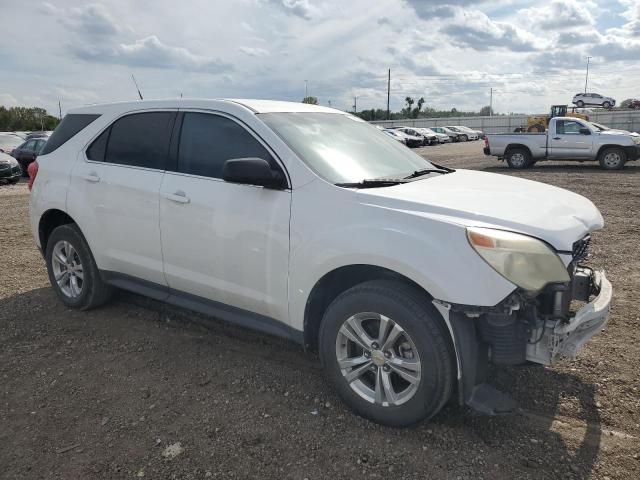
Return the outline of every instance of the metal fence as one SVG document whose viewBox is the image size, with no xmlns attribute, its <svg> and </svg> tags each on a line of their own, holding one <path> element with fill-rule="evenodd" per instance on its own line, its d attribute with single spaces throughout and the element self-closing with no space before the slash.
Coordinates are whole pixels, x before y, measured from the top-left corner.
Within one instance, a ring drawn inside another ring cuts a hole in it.
<svg viewBox="0 0 640 480">
<path fill-rule="evenodd" d="M 409 119 L 386 121 L 376 121 L 370 122 L 384 127 L 401 126 L 428 127 L 454 125 L 466 126 L 475 129 L 481 130 L 486 133 L 502 133 L 513 132 L 515 128 L 526 124 L 529 115 L 505 115 L 503 116 L 450 117 Z M 591 121 L 616 129 L 640 132 L 640 111 L 627 110 L 629 111 L 610 111 L 588 112 Z"/>
</svg>

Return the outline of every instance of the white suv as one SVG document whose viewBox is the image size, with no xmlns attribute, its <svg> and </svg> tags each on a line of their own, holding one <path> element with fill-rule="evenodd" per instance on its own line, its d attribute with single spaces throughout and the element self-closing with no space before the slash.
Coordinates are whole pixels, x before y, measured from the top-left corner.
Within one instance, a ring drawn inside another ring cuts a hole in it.
<svg viewBox="0 0 640 480">
<path fill-rule="evenodd" d="M 599 94 L 593 93 L 578 93 L 572 98 L 572 103 L 581 108 L 585 106 L 599 106 L 608 109 L 613 107 L 616 103 L 615 99 L 608 97 L 603 96 Z"/>
<path fill-rule="evenodd" d="M 587 253 L 589 233 L 604 226 L 602 216 L 588 199 L 559 188 L 504 175 L 445 168 L 432 164 L 369 124 L 344 112 L 307 104 L 252 100 L 165 100 L 89 106 L 71 111 L 57 128 L 37 160 L 30 206 L 32 232 L 44 255 L 51 283 L 60 300 L 70 308 L 89 309 L 106 302 L 114 286 L 265 332 L 290 338 L 319 353 L 325 372 L 343 400 L 359 414 L 387 425 L 409 425 L 436 414 L 455 392 L 457 401 L 489 414 L 513 410 L 514 402 L 485 383 L 486 363 L 514 364 L 532 361 L 547 364 L 560 355 L 571 356 L 606 323 L 612 288 L 603 274 L 581 265 Z M 580 310 L 569 310 L 571 300 L 584 302 Z"/>
</svg>

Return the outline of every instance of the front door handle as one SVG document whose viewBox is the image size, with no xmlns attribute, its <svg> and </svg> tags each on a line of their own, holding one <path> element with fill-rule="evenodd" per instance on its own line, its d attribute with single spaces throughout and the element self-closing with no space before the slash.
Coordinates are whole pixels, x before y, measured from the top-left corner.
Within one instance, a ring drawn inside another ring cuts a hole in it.
<svg viewBox="0 0 640 480">
<path fill-rule="evenodd" d="M 190 203 L 190 198 L 186 196 L 186 192 L 180 190 L 173 193 L 169 193 L 165 194 L 165 197 L 173 202 L 185 204 Z"/>
<path fill-rule="evenodd" d="M 91 182 L 95 183 L 100 181 L 100 177 L 98 175 L 95 171 L 93 171 L 83 176 L 84 179 L 90 182 Z"/>
<path fill-rule="evenodd" d="M 561 137 L 553 137 L 554 140 L 561 140 Z"/>
</svg>

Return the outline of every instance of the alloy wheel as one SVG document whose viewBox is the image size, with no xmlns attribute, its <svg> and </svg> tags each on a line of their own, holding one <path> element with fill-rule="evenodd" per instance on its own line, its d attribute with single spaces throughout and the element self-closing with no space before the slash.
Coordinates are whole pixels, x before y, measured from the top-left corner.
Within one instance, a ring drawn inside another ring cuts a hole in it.
<svg viewBox="0 0 640 480">
<path fill-rule="evenodd" d="M 383 315 L 372 312 L 363 312 L 349 317 L 339 329 L 336 339 L 336 358 L 342 374 L 352 390 L 368 402 L 384 407 L 401 405 L 411 399 L 418 390 L 421 379 L 421 366 L 420 359 L 416 346 L 408 334 L 398 323 Z"/>
<path fill-rule="evenodd" d="M 53 273 L 58 286 L 64 295 L 70 298 L 76 298 L 81 295 L 84 283 L 84 275 L 82 262 L 76 249 L 67 240 L 60 240 L 54 246 L 51 261 Z"/>
</svg>

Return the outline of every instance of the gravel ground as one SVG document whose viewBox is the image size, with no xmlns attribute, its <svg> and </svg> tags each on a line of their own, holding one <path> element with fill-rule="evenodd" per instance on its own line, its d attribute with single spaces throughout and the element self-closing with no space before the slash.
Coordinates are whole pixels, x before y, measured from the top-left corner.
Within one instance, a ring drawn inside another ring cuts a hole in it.
<svg viewBox="0 0 640 480">
<path fill-rule="evenodd" d="M 30 235 L 27 218 L 28 191 L 24 182 L 14 186 L 0 185 L 0 209 L 3 213 L 0 246 L 0 478 L 155 478 L 259 478 L 288 479 L 357 478 L 510 479 L 514 478 L 633 479 L 640 478 L 639 316 L 635 294 L 640 287 L 639 260 L 640 163 L 632 163 L 620 172 L 605 172 L 590 164 L 541 164 L 528 171 L 513 173 L 494 159 L 482 156 L 480 142 L 424 148 L 419 152 L 443 165 L 517 175 L 570 189 L 591 198 L 604 214 L 606 227 L 592 238 L 592 264 L 605 267 L 616 290 L 609 327 L 586 346 L 576 361 L 565 361 L 551 368 L 525 366 L 492 371 L 494 384 L 517 399 L 523 408 L 520 414 L 503 417 L 485 417 L 451 404 L 430 422 L 410 429 L 387 429 L 360 419 L 345 409 L 323 378 L 316 358 L 285 341 L 226 325 L 214 320 L 126 293 L 119 293 L 111 304 L 92 312 L 77 312 L 64 309 L 49 288 L 43 263 Z"/>
</svg>

